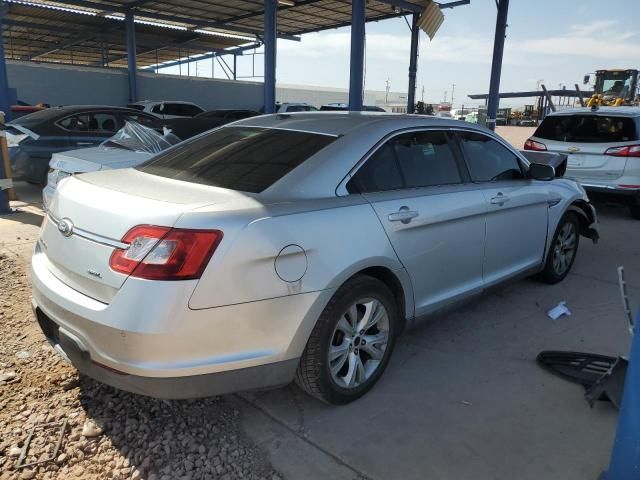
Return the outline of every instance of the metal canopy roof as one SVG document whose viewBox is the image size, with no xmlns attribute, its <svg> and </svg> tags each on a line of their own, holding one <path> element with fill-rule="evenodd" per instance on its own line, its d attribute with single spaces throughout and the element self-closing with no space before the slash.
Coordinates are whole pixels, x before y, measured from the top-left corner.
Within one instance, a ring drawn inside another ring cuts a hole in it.
<svg viewBox="0 0 640 480">
<path fill-rule="evenodd" d="M 220 51 L 261 39 L 264 19 L 264 2 L 260 0 L 179 0 L 169 1 L 141 0 L 59 0 L 7 0 L 8 10 L 3 23 L 5 54 L 8 59 L 74 63 L 85 65 L 126 67 L 126 42 L 123 18 L 126 11 L 133 9 L 136 20 L 137 63 L 141 68 L 211 51 Z M 351 2 L 347 0 L 280 0 L 278 8 L 278 34 L 281 38 L 298 39 L 296 35 L 351 25 Z M 366 21 L 376 21 L 399 16 L 421 8 L 422 0 L 405 1 L 369 0 L 366 6 Z"/>
<path fill-rule="evenodd" d="M 12 3 L 3 21 L 3 35 L 6 59 L 27 60 L 97 66 L 126 67 L 127 59 L 125 24 L 116 14 L 111 17 L 77 13 Z M 222 34 L 216 35 L 196 32 L 185 29 L 166 28 L 140 23 L 136 25 L 137 63 L 142 68 L 184 57 L 231 48 L 251 42 L 251 37 L 241 38 Z"/>
</svg>

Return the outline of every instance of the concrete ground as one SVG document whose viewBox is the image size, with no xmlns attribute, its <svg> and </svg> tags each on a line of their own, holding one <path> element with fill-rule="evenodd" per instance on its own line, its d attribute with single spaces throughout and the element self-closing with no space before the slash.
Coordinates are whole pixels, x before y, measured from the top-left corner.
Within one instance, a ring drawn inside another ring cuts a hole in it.
<svg viewBox="0 0 640 480">
<path fill-rule="evenodd" d="M 529 279 L 512 282 L 452 313 L 433 319 L 419 328 L 405 333 L 399 340 L 387 371 L 373 390 L 357 402 L 341 407 L 329 407 L 307 396 L 294 386 L 234 396 L 247 434 L 268 452 L 275 468 L 291 479 L 382 479 L 569 480 L 595 479 L 608 462 L 617 415 L 610 403 L 599 403 L 591 410 L 583 397 L 582 388 L 550 375 L 535 364 L 536 353 L 548 349 L 584 351 L 615 355 L 627 353 L 630 344 L 616 281 L 616 266 L 624 264 L 634 306 L 640 305 L 640 222 L 631 220 L 623 207 L 598 203 L 602 239 L 597 246 L 583 238 L 573 272 L 561 283 L 551 287 Z M 0 247 L 28 258 L 42 216 L 37 206 L 37 191 L 20 183 L 17 194 L 25 201 L 19 214 L 0 218 Z M 547 310 L 565 300 L 573 315 L 553 321 L 546 316 Z"/>
</svg>

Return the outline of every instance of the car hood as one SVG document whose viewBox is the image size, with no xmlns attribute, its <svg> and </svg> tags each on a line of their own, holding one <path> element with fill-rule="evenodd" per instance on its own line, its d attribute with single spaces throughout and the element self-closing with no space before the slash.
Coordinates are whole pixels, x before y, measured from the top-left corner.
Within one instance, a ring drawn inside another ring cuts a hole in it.
<svg viewBox="0 0 640 480">
<path fill-rule="evenodd" d="M 58 153 L 54 153 L 50 162 L 50 167 L 59 170 L 69 173 L 81 173 L 101 170 L 133 167 L 146 161 L 152 157 L 152 153 L 134 151 L 118 148 L 113 148 L 100 146 L 91 148 L 81 149 Z"/>
</svg>

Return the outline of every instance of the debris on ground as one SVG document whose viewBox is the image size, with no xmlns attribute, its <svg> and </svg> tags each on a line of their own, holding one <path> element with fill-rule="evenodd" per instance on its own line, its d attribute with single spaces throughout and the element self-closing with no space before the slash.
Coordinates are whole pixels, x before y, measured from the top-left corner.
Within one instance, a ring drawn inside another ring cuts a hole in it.
<svg viewBox="0 0 640 480">
<path fill-rule="evenodd" d="M 280 474 L 273 469 L 262 452 L 249 442 L 241 433 L 239 412 L 227 399 L 218 397 L 184 401 L 163 401 L 123 392 L 78 375 L 75 369 L 62 360 L 47 343 L 32 315 L 30 300 L 30 284 L 24 268 L 15 257 L 2 253 L 0 257 L 0 357 L 0 480 L 27 479 L 112 479 L 116 480 L 233 479 L 281 479 Z M 35 426 L 61 424 L 66 420 L 67 424 L 58 452 L 56 446 L 60 428 L 39 432 Z M 15 468 L 24 450 L 23 464 L 31 464 L 47 459 L 47 463 L 38 463 L 19 469 Z M 31 431 L 35 431 L 29 445 L 27 441 Z"/>
<path fill-rule="evenodd" d="M 561 301 L 558 305 L 547 312 L 548 317 L 553 320 L 556 320 L 563 315 L 571 316 L 570 310 L 566 305 L 566 301 Z"/>
</svg>

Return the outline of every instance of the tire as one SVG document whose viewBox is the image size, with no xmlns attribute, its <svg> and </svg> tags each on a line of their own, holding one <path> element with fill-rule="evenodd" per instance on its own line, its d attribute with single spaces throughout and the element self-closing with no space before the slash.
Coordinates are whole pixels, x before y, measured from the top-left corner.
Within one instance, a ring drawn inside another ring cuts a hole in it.
<svg viewBox="0 0 640 480">
<path fill-rule="evenodd" d="M 300 361 L 294 381 L 310 395 L 328 404 L 341 405 L 354 401 L 370 390 L 383 373 L 391 356 L 397 333 L 400 331 L 401 318 L 394 296 L 384 283 L 374 278 L 362 275 L 354 277 L 342 286 L 333 296 L 321 314 L 310 336 Z M 355 313 L 357 319 L 356 324 L 361 330 L 354 329 L 351 320 Z M 370 327 L 361 328 L 365 315 L 369 320 Z M 386 333 L 386 344 L 382 344 Z M 333 357 L 330 361 L 330 351 Z"/>
<path fill-rule="evenodd" d="M 640 205 L 631 205 L 629 206 L 630 214 L 633 219 L 640 220 Z"/>
<path fill-rule="evenodd" d="M 547 256 L 545 266 L 540 276 L 543 281 L 549 284 L 555 284 L 560 282 L 567 276 L 571 269 L 576 257 L 579 245 L 580 235 L 580 222 L 576 214 L 567 211 L 563 216 L 558 225 L 554 234 Z M 569 252 L 568 247 L 573 244 L 572 252 Z"/>
</svg>

